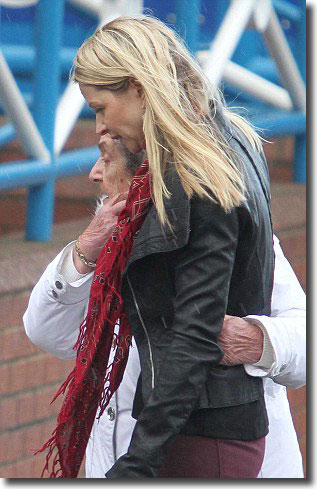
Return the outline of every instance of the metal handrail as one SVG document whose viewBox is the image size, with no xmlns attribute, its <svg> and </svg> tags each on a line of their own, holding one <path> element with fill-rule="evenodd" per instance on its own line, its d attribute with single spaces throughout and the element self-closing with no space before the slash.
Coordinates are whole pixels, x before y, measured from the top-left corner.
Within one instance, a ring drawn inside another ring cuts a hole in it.
<svg viewBox="0 0 317 489">
<path fill-rule="evenodd" d="M 50 161 L 50 154 L 44 143 L 40 133 L 13 77 L 4 57 L 0 49 L 0 97 L 7 113 L 9 113 L 25 149 L 28 154 L 41 160 L 48 162 Z"/>
</svg>

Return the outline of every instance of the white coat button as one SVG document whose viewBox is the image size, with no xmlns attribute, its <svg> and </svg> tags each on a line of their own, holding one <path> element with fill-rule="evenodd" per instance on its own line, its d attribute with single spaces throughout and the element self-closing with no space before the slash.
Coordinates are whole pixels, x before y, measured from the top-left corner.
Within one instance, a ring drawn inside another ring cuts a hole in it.
<svg viewBox="0 0 317 489">
<path fill-rule="evenodd" d="M 111 407 L 109 407 L 107 411 L 107 414 L 110 421 L 114 421 L 115 417 L 115 409 Z"/>
<path fill-rule="evenodd" d="M 61 282 L 60 281 L 56 281 L 55 284 L 56 288 L 60 290 L 64 287 L 63 286 Z"/>
</svg>

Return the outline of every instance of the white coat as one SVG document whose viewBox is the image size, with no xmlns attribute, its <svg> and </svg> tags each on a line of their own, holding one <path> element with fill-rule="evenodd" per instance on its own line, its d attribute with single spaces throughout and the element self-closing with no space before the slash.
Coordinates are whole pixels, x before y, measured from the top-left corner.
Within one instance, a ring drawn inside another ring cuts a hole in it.
<svg viewBox="0 0 317 489">
<path fill-rule="evenodd" d="M 269 368 L 260 367 L 261 361 L 254 365 L 244 365 L 248 374 L 263 377 L 266 403 L 269 420 L 269 433 L 266 438 L 266 444 L 264 461 L 258 478 L 303 478 L 302 459 L 296 434 L 293 424 L 285 387 L 298 388 L 304 385 L 306 373 L 305 295 L 293 271 L 282 252 L 278 240 L 274 236 L 274 246 L 276 257 L 271 317 L 257 316 L 249 316 L 250 320 L 256 321 L 264 332 L 265 339 L 263 359 L 271 359 Z M 92 277 L 92 272 L 71 283 L 67 282 L 61 272 L 65 260 L 70 255 L 74 243 L 70 243 L 48 266 L 32 292 L 27 310 L 23 316 L 26 334 L 35 345 L 61 359 L 71 359 L 76 353 L 72 348 L 77 339 L 80 325 L 85 316 L 86 309 Z M 131 415 L 131 410 L 136 384 L 140 370 L 137 348 L 133 343 L 123 381 L 99 422 L 95 421 L 86 453 L 86 478 L 104 478 L 106 473 L 118 458 L 127 451 L 135 422 Z"/>
</svg>

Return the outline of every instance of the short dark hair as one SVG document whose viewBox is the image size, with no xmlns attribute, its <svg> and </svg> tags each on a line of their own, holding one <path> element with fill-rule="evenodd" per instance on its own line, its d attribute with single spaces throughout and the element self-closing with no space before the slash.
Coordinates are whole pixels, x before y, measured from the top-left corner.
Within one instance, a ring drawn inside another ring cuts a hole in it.
<svg viewBox="0 0 317 489">
<path fill-rule="evenodd" d="M 136 154 L 130 152 L 126 147 L 122 146 L 123 152 L 126 159 L 126 168 L 128 172 L 132 175 L 134 175 L 138 169 L 145 159 L 145 151 L 142 150 L 142 151 Z"/>
</svg>

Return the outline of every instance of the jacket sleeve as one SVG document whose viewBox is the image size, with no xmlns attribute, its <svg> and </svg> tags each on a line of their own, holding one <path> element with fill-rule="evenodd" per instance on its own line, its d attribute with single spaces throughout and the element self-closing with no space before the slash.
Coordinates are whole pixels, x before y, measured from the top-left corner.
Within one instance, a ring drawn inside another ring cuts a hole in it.
<svg viewBox="0 0 317 489">
<path fill-rule="evenodd" d="M 61 274 L 61 270 L 64 258 L 74 244 L 70 242 L 48 266 L 32 291 L 27 309 L 23 317 L 25 331 L 30 340 L 41 349 L 51 353 L 61 359 L 69 359 L 75 357 L 77 352 L 72 349 L 79 335 L 79 327 L 84 318 L 93 272 L 87 275 L 78 281 L 71 283 L 67 283 Z"/>
<path fill-rule="evenodd" d="M 219 363 L 223 356 L 223 352 L 217 343 L 217 338 L 220 332 L 226 309 L 230 280 L 234 262 L 238 233 L 238 221 L 236 210 L 226 215 L 218 205 L 194 199 L 191 206 L 190 233 L 188 244 L 172 253 L 173 267 L 175 275 L 175 312 L 170 343 L 166 347 L 166 353 L 160 365 L 160 370 L 150 397 L 138 419 L 127 454 L 120 458 L 110 471 L 106 473 L 106 478 L 149 478 L 156 477 L 159 468 L 163 462 L 167 447 L 185 425 L 195 406 L 212 367 Z"/>
<path fill-rule="evenodd" d="M 306 298 L 304 292 L 299 283 L 296 276 L 289 263 L 285 257 L 279 244 L 278 239 L 274 236 L 275 264 L 275 269 L 273 293 L 272 298 L 272 313 L 270 318 L 263 316 L 249 316 L 245 318 L 257 323 L 263 330 L 268 339 L 272 353 L 273 360 L 270 368 L 262 368 L 258 365 L 245 365 L 245 369 L 249 375 L 256 376 L 269 377 L 277 383 L 292 388 L 298 388 L 305 385 L 306 379 Z"/>
</svg>

